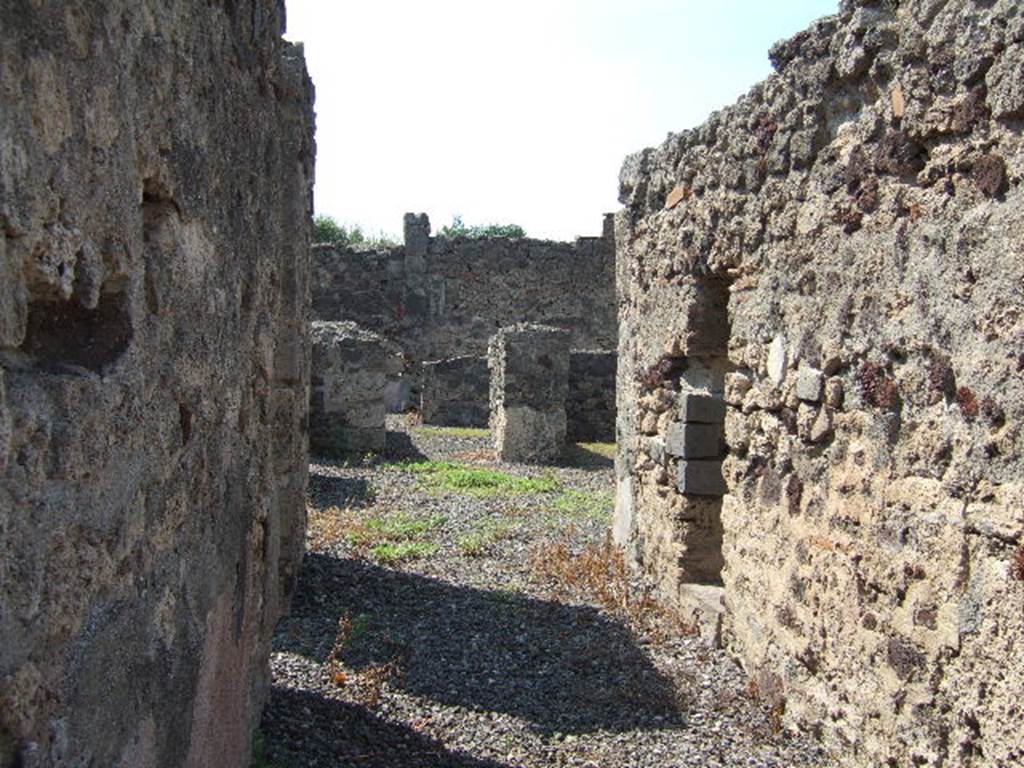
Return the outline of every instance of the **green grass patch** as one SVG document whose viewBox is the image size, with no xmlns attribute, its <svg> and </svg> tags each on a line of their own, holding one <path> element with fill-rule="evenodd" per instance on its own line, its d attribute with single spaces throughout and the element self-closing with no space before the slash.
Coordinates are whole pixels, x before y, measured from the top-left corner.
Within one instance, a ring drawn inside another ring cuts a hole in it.
<svg viewBox="0 0 1024 768">
<path fill-rule="evenodd" d="M 490 433 L 488 428 L 458 427 L 441 427 L 426 426 L 414 428 L 416 433 L 424 437 L 474 438 L 488 438 Z"/>
<path fill-rule="evenodd" d="M 509 495 L 555 493 L 562 489 L 561 483 L 551 475 L 539 477 L 523 477 L 486 469 L 469 467 L 451 462 L 420 462 L 400 466 L 404 470 L 419 475 L 421 487 L 442 492 L 450 492 L 479 497 L 487 497 Z"/>
<path fill-rule="evenodd" d="M 349 539 L 352 544 L 365 543 L 370 539 L 403 540 L 413 540 L 422 538 L 431 532 L 442 527 L 446 523 L 446 518 L 442 516 L 434 516 L 427 518 L 417 518 L 408 514 L 398 514 L 377 518 L 371 518 L 365 521 L 363 526 L 364 530 L 350 532 Z M 359 537 L 363 536 L 363 541 L 352 540 Z"/>
<path fill-rule="evenodd" d="M 513 535 L 518 529 L 518 524 L 507 520 L 495 519 L 488 519 L 478 523 L 473 530 L 458 539 L 458 545 L 463 554 L 472 557 L 478 557 L 487 554 L 495 544 Z"/>
<path fill-rule="evenodd" d="M 438 551 L 438 545 L 429 541 L 432 533 L 446 524 L 447 518 L 437 515 L 420 519 L 406 512 L 379 517 L 351 520 L 345 529 L 345 536 L 349 544 L 359 552 L 365 553 L 378 562 L 390 564 L 412 559 L 431 556 Z"/>
<path fill-rule="evenodd" d="M 554 517 L 562 520 L 607 522 L 611 519 L 614 507 L 613 494 L 609 492 L 588 492 L 569 489 L 561 493 L 555 501 L 553 507 Z"/>
<path fill-rule="evenodd" d="M 577 445 L 581 450 L 601 456 L 605 458 L 614 459 L 616 455 L 617 448 L 615 443 L 607 443 L 597 442 L 595 443 L 578 443 Z"/>
<path fill-rule="evenodd" d="M 392 564 L 409 560 L 429 557 L 437 553 L 440 545 L 432 542 L 422 541 L 401 541 L 376 544 L 370 550 L 370 556 L 377 561 L 384 564 Z"/>
</svg>

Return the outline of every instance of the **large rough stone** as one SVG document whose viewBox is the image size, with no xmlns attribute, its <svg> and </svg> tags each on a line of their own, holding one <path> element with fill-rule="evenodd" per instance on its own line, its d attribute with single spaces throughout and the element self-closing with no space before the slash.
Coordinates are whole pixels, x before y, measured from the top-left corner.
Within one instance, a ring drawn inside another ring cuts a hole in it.
<svg viewBox="0 0 1024 768">
<path fill-rule="evenodd" d="M 385 446 L 385 398 L 386 378 L 392 356 L 388 352 L 381 337 L 350 322 L 318 322 L 312 322 L 312 375 L 309 435 L 311 450 L 324 455 L 335 456 L 353 453 L 382 451 Z"/>
<path fill-rule="evenodd" d="M 722 426 L 718 424 L 710 424 L 677 422 L 670 425 L 667 430 L 665 440 L 665 450 L 671 455 L 683 458 L 721 458 L 723 442 L 723 433 Z"/>
<path fill-rule="evenodd" d="M 540 463 L 557 459 L 565 448 L 566 424 L 565 402 L 568 390 L 569 350 L 569 333 L 561 328 L 524 323 L 500 329 L 491 341 L 488 360 L 491 375 L 490 426 L 495 446 L 501 459 L 507 461 Z"/>
<path fill-rule="evenodd" d="M 680 559 L 691 552 L 697 509 L 714 514 L 714 499 L 697 502 L 673 488 L 673 478 L 649 451 L 675 421 L 671 393 L 688 387 L 690 375 L 724 359 L 728 454 L 723 464 L 726 495 L 719 501 L 724 595 L 723 640 L 753 677 L 775 679 L 785 698 L 785 725 L 819 732 L 838 765 L 998 766 L 1024 763 L 1019 726 L 1024 670 L 1014 662 L 1024 644 L 1024 588 L 1011 566 L 1024 534 L 1024 377 L 1024 240 L 1021 54 L 1024 7 L 1014 1 L 908 0 L 896 4 L 843 1 L 839 12 L 772 50 L 776 73 L 704 124 L 626 159 L 619 181 L 624 210 L 616 219 L 620 310 L 617 535 L 640 566 L 686 612 L 686 586 L 700 577 Z M 691 191 L 670 207 L 665 200 L 680 185 Z"/>
<path fill-rule="evenodd" d="M 289 600 L 303 548 L 306 475 L 310 205 L 313 166 L 312 91 L 299 49 L 282 41 L 283 6 L 280 2 L 196 3 L 183 0 L 35 3 L 0 1 L 0 543 L 0 760 L 5 766 L 248 767 L 252 731 L 268 689 L 269 636 Z"/>
<path fill-rule="evenodd" d="M 680 392 L 678 408 L 679 412 L 679 419 L 683 422 L 709 424 L 722 424 L 725 419 L 726 410 L 724 401 L 720 398 L 706 394 L 689 391 Z"/>
<path fill-rule="evenodd" d="M 722 473 L 722 462 L 717 460 L 695 459 L 682 459 L 677 463 L 678 479 L 677 486 L 680 493 L 684 494 L 702 496 L 723 496 L 726 492 L 726 486 Z"/>
</svg>

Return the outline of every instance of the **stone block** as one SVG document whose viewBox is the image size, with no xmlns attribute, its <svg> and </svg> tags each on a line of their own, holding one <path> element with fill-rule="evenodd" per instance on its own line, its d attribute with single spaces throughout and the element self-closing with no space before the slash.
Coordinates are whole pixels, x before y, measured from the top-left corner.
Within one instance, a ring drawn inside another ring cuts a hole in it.
<svg viewBox="0 0 1024 768">
<path fill-rule="evenodd" d="M 724 400 L 702 393 L 684 392 L 679 396 L 679 421 L 688 422 L 714 424 L 720 424 L 724 422 L 726 405 Z"/>
<path fill-rule="evenodd" d="M 411 267 L 421 269 L 429 247 L 430 225 L 428 216 L 424 213 L 417 214 L 413 213 L 406 213 L 404 217 L 403 229 L 407 270 Z"/>
<path fill-rule="evenodd" d="M 723 648 L 722 632 L 725 613 L 725 590 L 722 586 L 703 584 L 685 584 L 680 587 L 677 597 L 678 610 L 684 622 L 694 628 L 705 642 L 712 647 Z"/>
<path fill-rule="evenodd" d="M 769 347 L 767 363 L 767 371 L 769 379 L 777 386 L 781 385 L 785 377 L 788 364 L 788 356 L 786 342 L 785 338 L 781 334 L 775 336 Z"/>
<path fill-rule="evenodd" d="M 801 365 L 797 375 L 796 390 L 796 394 L 797 398 L 805 402 L 816 403 L 820 401 L 822 397 L 824 384 L 824 377 L 821 371 L 811 367 Z"/>
<path fill-rule="evenodd" d="M 547 463 L 557 460 L 562 454 L 565 445 L 566 423 L 564 410 L 541 411 L 528 407 L 521 406 L 500 409 L 491 424 L 492 432 L 495 436 L 495 445 L 501 460 L 510 462 L 533 463 Z"/>
<path fill-rule="evenodd" d="M 691 495 L 714 496 L 723 496 L 728 490 L 722 472 L 722 462 L 714 460 L 699 460 L 679 459 L 677 466 L 678 474 L 677 487 L 680 493 Z"/>
<path fill-rule="evenodd" d="M 383 450 L 385 443 L 385 389 L 389 355 L 381 338 L 351 322 L 313 322 L 312 327 L 312 385 L 310 389 L 310 416 L 309 429 L 311 450 L 326 455 L 334 455 Z"/>
<path fill-rule="evenodd" d="M 670 424 L 666 434 L 665 447 L 667 453 L 673 456 L 684 458 L 717 458 L 721 456 L 722 450 L 722 426 L 718 424 L 675 422 Z"/>
<path fill-rule="evenodd" d="M 565 405 L 568 389 L 569 353 L 569 333 L 559 328 L 529 324 L 520 324 L 501 329 L 491 340 L 488 358 L 490 373 L 490 423 L 497 451 L 503 460 L 537 462 L 547 461 L 557 458 L 563 452 L 566 434 L 566 416 Z"/>
</svg>

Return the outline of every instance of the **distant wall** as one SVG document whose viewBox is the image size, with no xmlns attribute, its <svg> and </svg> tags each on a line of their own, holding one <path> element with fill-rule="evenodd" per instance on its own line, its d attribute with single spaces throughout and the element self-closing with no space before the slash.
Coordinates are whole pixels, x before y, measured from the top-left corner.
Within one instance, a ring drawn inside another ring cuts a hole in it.
<svg viewBox="0 0 1024 768">
<path fill-rule="evenodd" d="M 396 343 L 408 357 L 410 371 L 418 377 L 418 363 L 466 355 L 485 356 L 489 338 L 501 327 L 524 321 L 554 325 L 570 331 L 572 348 L 613 350 L 617 343 L 612 222 L 607 219 L 602 237 L 582 237 L 571 243 L 526 239 L 490 238 L 481 239 L 429 237 L 430 226 L 425 216 L 406 216 L 406 245 L 386 251 L 370 252 L 320 245 L 313 247 L 313 309 L 316 320 L 350 319 Z"/>
<path fill-rule="evenodd" d="M 273 0 L 209 3 L 178 0 L 109 0 L 53 3 L 0 2 L 0 550 L 0 766 L 8 767 L 247 768 L 253 727 L 268 691 L 270 635 L 294 588 L 304 542 L 309 355 L 308 322 L 313 136 L 312 90 L 299 48 L 282 41 L 283 3 Z"/>
<path fill-rule="evenodd" d="M 420 404 L 420 414 L 424 423 L 453 426 L 474 427 L 487 427 L 489 418 L 489 369 L 486 357 L 462 356 L 439 361 L 427 361 L 422 368 L 422 390 Z"/>
<path fill-rule="evenodd" d="M 618 356 L 615 352 L 597 351 L 571 351 L 569 362 L 568 392 L 566 401 L 567 437 L 570 442 L 612 442 L 615 438 L 616 365 Z"/>
</svg>

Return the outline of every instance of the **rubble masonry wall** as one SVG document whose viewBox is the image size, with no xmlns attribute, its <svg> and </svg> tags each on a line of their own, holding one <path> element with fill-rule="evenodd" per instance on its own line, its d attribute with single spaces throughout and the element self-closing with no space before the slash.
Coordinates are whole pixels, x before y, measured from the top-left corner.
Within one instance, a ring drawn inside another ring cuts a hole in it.
<svg viewBox="0 0 1024 768">
<path fill-rule="evenodd" d="M 3 1 L 0 11 L 0 378 L 0 764 L 23 766 L 248 766 L 251 734 L 267 692 L 270 635 L 291 595 L 303 547 L 308 367 L 309 249 L 314 152 L 311 86 L 300 49 L 282 41 L 283 3 L 265 0 L 213 4 L 168 0 L 36 3 Z"/>
<path fill-rule="evenodd" d="M 486 355 L 489 338 L 501 327 L 523 322 L 550 324 L 570 330 L 572 348 L 613 350 L 617 343 L 613 247 L 610 218 L 601 237 L 582 237 L 571 243 L 528 239 L 431 237 L 426 216 L 406 215 L 406 245 L 385 251 L 361 251 L 322 245 L 313 247 L 313 317 L 322 320 L 351 320 L 393 342 L 408 356 L 408 370 L 419 377 L 419 363 L 456 357 Z"/>
<path fill-rule="evenodd" d="M 776 73 L 700 126 L 627 158 L 622 171 L 616 231 L 620 318 L 616 535 L 667 596 L 685 605 L 695 585 L 724 594 L 723 639 L 791 727 L 818 731 L 839 761 L 849 765 L 998 766 L 1024 762 L 1019 730 L 1024 638 L 1022 418 L 1024 414 L 1024 143 L 1024 6 L 1012 1 L 920 0 L 892 3 L 845 0 L 839 12 L 771 50 Z M 667 451 L 668 435 L 693 424 L 680 413 L 682 393 L 697 392 L 723 403 L 722 495 L 680 491 L 680 459 Z M 718 573 L 699 573 L 718 546 Z"/>
</svg>

